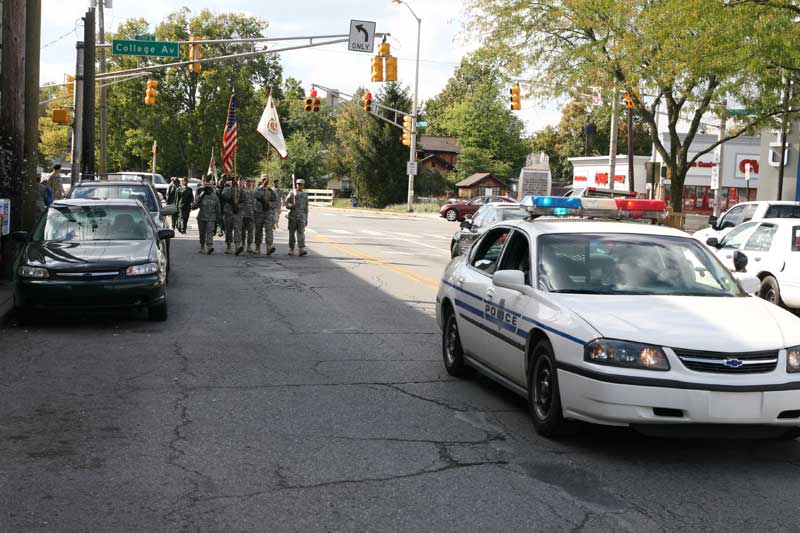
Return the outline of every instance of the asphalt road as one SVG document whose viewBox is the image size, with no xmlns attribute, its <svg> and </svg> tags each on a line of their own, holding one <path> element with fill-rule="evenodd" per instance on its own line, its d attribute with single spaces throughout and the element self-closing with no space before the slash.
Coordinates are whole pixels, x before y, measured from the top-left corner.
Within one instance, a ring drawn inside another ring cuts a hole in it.
<svg viewBox="0 0 800 533">
<path fill-rule="evenodd" d="M 448 257 L 449 237 L 457 226 L 444 220 L 314 209 L 310 216 L 309 257 L 286 257 L 285 219 L 279 232 L 278 253 L 272 257 L 199 256 L 193 234 L 173 241 L 173 268 L 169 289 L 170 317 L 167 323 L 149 323 L 141 313 L 53 315 L 27 330 L 10 323 L 0 329 L 0 531 L 160 531 L 164 530 L 247 531 L 371 530 L 376 531 L 726 531 L 795 531 L 800 523 L 800 443 L 751 440 L 681 440 L 644 437 L 625 429 L 590 428 L 571 440 L 549 441 L 534 434 L 523 400 L 480 377 L 462 381 L 448 378 L 440 359 L 440 337 L 433 316 L 436 287 Z"/>
</svg>

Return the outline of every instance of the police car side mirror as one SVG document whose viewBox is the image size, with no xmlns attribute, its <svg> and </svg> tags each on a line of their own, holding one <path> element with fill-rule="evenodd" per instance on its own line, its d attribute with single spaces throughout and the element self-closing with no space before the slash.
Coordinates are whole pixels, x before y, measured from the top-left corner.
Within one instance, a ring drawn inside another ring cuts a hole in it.
<svg viewBox="0 0 800 533">
<path fill-rule="evenodd" d="M 709 246 L 716 248 L 720 248 L 720 243 L 719 239 L 715 237 L 711 237 L 706 240 L 706 244 Z"/>
<path fill-rule="evenodd" d="M 493 284 L 499 287 L 505 288 L 519 292 L 523 292 L 525 288 L 525 274 L 519 270 L 499 270 L 494 273 L 492 279 Z"/>
<path fill-rule="evenodd" d="M 462 230 L 465 229 L 470 229 L 472 228 L 472 224 L 471 221 L 467 220 L 465 220 L 460 223 L 460 227 Z"/>
<path fill-rule="evenodd" d="M 161 240 L 165 240 L 174 238 L 175 236 L 174 230 L 170 229 L 161 229 L 159 230 L 158 231 L 158 239 Z"/>
<path fill-rule="evenodd" d="M 711 227 L 713 229 L 717 229 L 718 217 L 714 215 L 710 216 L 709 215 L 708 223 Z"/>
<path fill-rule="evenodd" d="M 736 272 L 746 272 L 746 267 L 748 263 L 748 257 L 743 252 L 736 250 L 733 254 L 733 261 L 734 267 Z"/>
</svg>

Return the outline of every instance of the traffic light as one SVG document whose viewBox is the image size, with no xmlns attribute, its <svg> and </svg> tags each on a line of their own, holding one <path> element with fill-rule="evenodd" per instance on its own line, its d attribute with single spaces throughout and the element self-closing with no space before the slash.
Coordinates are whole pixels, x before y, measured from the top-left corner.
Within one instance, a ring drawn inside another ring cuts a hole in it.
<svg viewBox="0 0 800 533">
<path fill-rule="evenodd" d="M 75 77 L 70 75 L 66 75 L 66 80 L 67 82 L 66 87 L 66 91 L 68 95 L 73 95 L 75 91 Z"/>
<path fill-rule="evenodd" d="M 68 109 L 53 109 L 51 115 L 51 119 L 53 123 L 57 124 L 66 125 L 71 123 L 70 114 Z"/>
<path fill-rule="evenodd" d="M 412 116 L 406 115 L 403 120 L 403 127 L 402 144 L 407 146 L 411 146 L 412 124 Z"/>
<path fill-rule="evenodd" d="M 383 64 L 384 58 L 380 56 L 375 56 L 377 57 L 373 57 L 371 63 L 372 67 L 371 82 L 379 82 L 383 81 Z"/>
<path fill-rule="evenodd" d="M 362 106 L 363 110 L 369 113 L 372 111 L 372 96 L 371 92 L 368 91 L 364 93 L 363 98 L 363 104 Z"/>
<path fill-rule="evenodd" d="M 378 56 L 383 56 L 385 57 L 390 55 L 390 43 L 384 41 L 378 44 Z"/>
<path fill-rule="evenodd" d="M 196 61 L 202 59 L 202 51 L 200 43 L 196 43 L 190 42 L 189 47 L 189 61 Z M 188 66 L 189 71 L 192 72 L 199 73 L 201 70 L 201 63 L 193 63 Z M 202 39 L 199 37 L 193 36 L 188 39 L 191 41 L 199 41 Z"/>
<path fill-rule="evenodd" d="M 385 57 L 385 81 L 397 81 L 397 58 L 392 56 Z"/>
<path fill-rule="evenodd" d="M 321 102 L 317 95 L 316 89 L 312 89 L 308 97 L 304 101 L 304 112 L 319 112 L 320 110 Z"/>
<path fill-rule="evenodd" d="M 158 85 L 158 81 L 150 79 L 151 80 L 147 80 L 146 87 L 146 95 L 144 101 L 145 105 L 155 105 L 156 101 L 156 97 L 157 93 L 156 88 Z"/>
<path fill-rule="evenodd" d="M 510 106 L 511 110 L 521 110 L 521 90 L 519 84 L 510 89 L 510 102 L 511 102 Z"/>
<path fill-rule="evenodd" d="M 626 91 L 623 96 L 624 102 L 626 109 L 632 109 L 634 106 L 633 100 L 630 93 Z"/>
</svg>

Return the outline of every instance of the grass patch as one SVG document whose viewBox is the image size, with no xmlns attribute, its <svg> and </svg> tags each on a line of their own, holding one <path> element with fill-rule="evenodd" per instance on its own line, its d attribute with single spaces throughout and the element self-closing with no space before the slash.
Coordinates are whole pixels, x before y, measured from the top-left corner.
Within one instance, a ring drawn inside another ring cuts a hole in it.
<svg viewBox="0 0 800 533">
<path fill-rule="evenodd" d="M 352 206 L 351 199 L 349 198 L 334 198 L 333 203 L 333 207 L 338 208 L 351 208 Z"/>
<path fill-rule="evenodd" d="M 413 206 L 413 211 L 417 213 L 438 213 L 442 207 L 437 203 L 415 203 Z M 385 211 L 398 212 L 407 212 L 407 204 L 403 203 L 404 204 L 393 204 L 384 208 Z"/>
</svg>

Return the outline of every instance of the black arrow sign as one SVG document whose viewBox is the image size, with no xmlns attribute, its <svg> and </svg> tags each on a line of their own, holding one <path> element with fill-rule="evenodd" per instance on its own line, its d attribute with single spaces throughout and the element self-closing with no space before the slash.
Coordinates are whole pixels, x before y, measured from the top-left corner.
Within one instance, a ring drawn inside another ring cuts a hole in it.
<svg viewBox="0 0 800 533">
<path fill-rule="evenodd" d="M 367 30 L 365 29 L 363 25 L 359 24 L 355 26 L 356 29 L 364 34 L 364 43 L 368 42 L 369 38 L 369 34 Z"/>
</svg>

